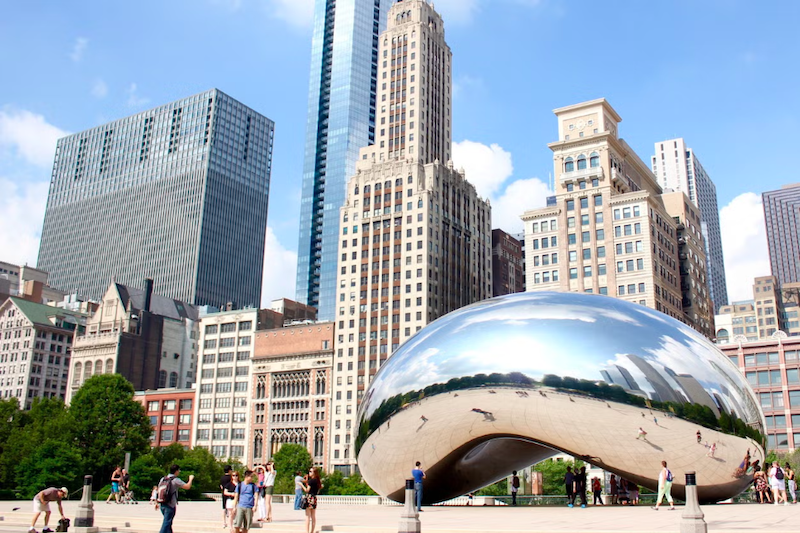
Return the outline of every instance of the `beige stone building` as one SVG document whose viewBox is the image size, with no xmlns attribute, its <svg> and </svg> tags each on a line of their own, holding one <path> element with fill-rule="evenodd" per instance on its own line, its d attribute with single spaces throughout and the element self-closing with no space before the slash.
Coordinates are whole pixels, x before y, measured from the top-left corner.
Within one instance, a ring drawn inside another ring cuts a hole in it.
<svg viewBox="0 0 800 533">
<path fill-rule="evenodd" d="M 100 304 L 87 321 L 85 330 L 75 336 L 68 394 L 69 400 L 83 383 L 93 375 L 107 373 L 118 373 L 131 382 L 136 390 L 168 388 L 189 388 L 195 381 L 198 330 L 198 316 L 195 306 L 154 294 L 152 280 L 146 280 L 144 290 L 112 282 L 106 291 Z"/>
<path fill-rule="evenodd" d="M 330 432 L 330 407 L 335 324 L 331 322 L 320 322 L 260 331 L 256 332 L 252 362 L 253 374 L 252 381 L 250 438 L 253 444 L 252 464 L 264 463 L 274 455 L 284 443 L 298 444 L 306 447 L 315 464 L 327 468 L 328 441 Z"/>
<path fill-rule="evenodd" d="M 707 263 L 699 208 L 693 204 L 684 192 L 665 192 L 662 197 L 666 210 L 673 218 L 676 224 L 676 230 L 682 297 L 681 304 L 686 322 L 711 339 L 715 336 L 713 304 L 710 295 L 707 272 Z"/>
<path fill-rule="evenodd" d="M 775 276 L 762 276 L 754 279 L 753 288 L 753 301 L 737 302 L 731 305 L 721 307 L 719 313 L 715 318 L 716 328 L 716 339 L 718 344 L 738 343 L 800 335 L 800 324 L 798 320 L 798 283 L 788 283 L 781 286 Z"/>
<path fill-rule="evenodd" d="M 491 295 L 491 210 L 488 202 L 478 196 L 475 189 L 451 163 L 452 84 L 451 53 L 445 40 L 443 21 L 432 5 L 422 0 L 398 1 L 389 12 L 387 30 L 379 37 L 378 107 L 375 144 L 361 150 L 355 176 L 348 182 L 346 204 L 342 207 L 336 321 L 336 355 L 334 365 L 333 434 L 330 456 L 331 467 L 349 473 L 355 462 L 350 436 L 360 398 L 379 367 L 400 344 L 429 322 L 453 310 Z"/>
<path fill-rule="evenodd" d="M 678 260 L 677 224 L 665 208 L 661 190 L 649 168 L 618 134 L 620 117 L 604 98 L 555 110 L 559 139 L 548 145 L 554 153 L 555 199 L 548 207 L 525 212 L 522 216 L 525 225 L 526 291 L 554 290 L 604 294 L 642 304 L 684 321 Z"/>
<path fill-rule="evenodd" d="M 14 297 L 10 297 L 0 303 L 0 399 L 16 398 L 23 409 L 30 409 L 34 398 L 56 398 L 65 399 L 72 351 L 74 334 L 83 330 L 86 319 L 85 315 Z"/>
</svg>

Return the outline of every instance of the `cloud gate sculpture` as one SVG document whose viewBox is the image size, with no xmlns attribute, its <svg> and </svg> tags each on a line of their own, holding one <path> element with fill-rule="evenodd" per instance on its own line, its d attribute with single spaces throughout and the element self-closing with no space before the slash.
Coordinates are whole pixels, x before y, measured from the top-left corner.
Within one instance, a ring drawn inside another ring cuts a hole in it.
<svg viewBox="0 0 800 533">
<path fill-rule="evenodd" d="M 765 422 L 753 391 L 735 365 L 701 334 L 666 315 L 643 306 L 608 297 L 573 293 L 523 293 L 489 299 L 458 310 L 429 324 L 399 348 L 377 373 L 365 394 L 357 418 L 356 453 L 362 476 L 377 492 L 399 502 L 404 499 L 404 483 L 417 460 L 428 473 L 423 494 L 425 503 L 435 503 L 470 492 L 562 451 L 654 490 L 662 459 L 667 461 L 675 476 L 673 496 L 684 498 L 684 471 L 696 471 L 700 501 L 722 500 L 738 494 L 752 481 L 752 462 L 765 460 L 761 437 Z M 646 439 L 637 439 L 640 426 L 647 432 Z M 717 453 L 707 456 L 708 447 L 715 443 Z M 703 443 L 697 443 L 696 431 L 701 430 Z"/>
</svg>

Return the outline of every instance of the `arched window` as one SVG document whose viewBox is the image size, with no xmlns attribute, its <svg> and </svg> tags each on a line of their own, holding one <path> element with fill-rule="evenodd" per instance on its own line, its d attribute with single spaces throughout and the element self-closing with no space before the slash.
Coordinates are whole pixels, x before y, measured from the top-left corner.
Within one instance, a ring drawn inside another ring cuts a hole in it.
<svg viewBox="0 0 800 533">
<path fill-rule="evenodd" d="M 407 181 L 408 185 L 409 184 L 413 183 L 413 178 L 412 176 L 408 176 Z M 412 104 L 413 106 L 413 103 Z"/>
<path fill-rule="evenodd" d="M 73 378 L 72 380 L 73 386 L 77 386 L 80 381 L 83 365 L 79 362 L 75 364 L 73 371 Z"/>
<path fill-rule="evenodd" d="M 113 359 L 110 358 L 106 360 L 105 369 L 105 373 L 110 374 L 114 373 L 114 363 Z"/>
<path fill-rule="evenodd" d="M 574 162 L 572 157 L 568 157 L 565 159 L 564 168 L 564 172 L 570 172 L 574 171 Z"/>
<path fill-rule="evenodd" d="M 370 193 L 370 185 L 365 185 L 364 188 L 364 193 L 366 194 Z"/>
<path fill-rule="evenodd" d="M 173 388 L 178 386 L 178 376 L 177 372 L 171 372 L 169 378 L 169 387 Z"/>
<path fill-rule="evenodd" d="M 386 180 L 384 184 L 384 189 L 390 189 L 391 187 L 391 182 L 390 180 Z"/>
<path fill-rule="evenodd" d="M 92 374 L 92 364 L 90 361 L 85 364 L 84 372 L 84 376 L 83 380 L 84 382 L 91 378 Z"/>
<path fill-rule="evenodd" d="M 718 330 L 716 335 L 717 339 L 717 341 L 729 340 L 730 334 L 729 336 L 729 332 L 725 329 L 723 328 L 719 330 Z"/>
<path fill-rule="evenodd" d="M 356 185 L 354 190 L 354 194 L 357 195 L 359 195 L 359 187 L 360 186 Z"/>
<path fill-rule="evenodd" d="M 163 388 L 166 386 L 167 378 L 167 373 L 164 369 L 159 372 L 158 384 L 158 388 Z"/>
<path fill-rule="evenodd" d="M 377 191 L 381 190 L 381 183 L 378 183 L 374 184 L 374 190 Z"/>
<path fill-rule="evenodd" d="M 578 156 L 577 161 L 577 169 L 579 170 L 586 169 L 586 159 L 585 155 L 582 154 Z"/>
<path fill-rule="evenodd" d="M 402 180 L 401 178 L 397 178 L 395 181 L 395 187 L 401 187 L 402 185 Z"/>
<path fill-rule="evenodd" d="M 591 168 L 595 168 L 599 167 L 599 156 L 596 152 L 592 152 L 590 155 L 590 166 Z"/>
<path fill-rule="evenodd" d="M 97 375 L 103 374 L 103 362 L 99 360 L 95 362 L 94 374 Z"/>
</svg>

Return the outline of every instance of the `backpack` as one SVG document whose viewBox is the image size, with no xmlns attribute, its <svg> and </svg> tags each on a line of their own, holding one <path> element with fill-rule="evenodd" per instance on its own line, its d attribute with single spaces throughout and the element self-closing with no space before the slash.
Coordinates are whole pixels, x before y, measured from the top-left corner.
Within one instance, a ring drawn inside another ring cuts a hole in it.
<svg viewBox="0 0 800 533">
<path fill-rule="evenodd" d="M 666 481 L 671 482 L 673 481 L 673 475 L 671 471 L 672 470 L 667 469 L 666 477 Z"/>
<path fill-rule="evenodd" d="M 776 473 L 775 475 L 776 479 L 781 480 L 785 479 L 784 478 L 784 473 L 780 467 L 776 467 Z"/>
<path fill-rule="evenodd" d="M 515 488 L 519 488 L 520 484 L 519 478 L 517 476 L 513 476 L 512 479 L 512 486 Z"/>
<path fill-rule="evenodd" d="M 162 504 L 166 504 L 170 503 L 174 494 L 174 487 L 172 481 L 174 479 L 174 476 L 164 476 L 159 482 L 157 486 L 157 494 L 156 499 L 157 503 Z"/>
</svg>

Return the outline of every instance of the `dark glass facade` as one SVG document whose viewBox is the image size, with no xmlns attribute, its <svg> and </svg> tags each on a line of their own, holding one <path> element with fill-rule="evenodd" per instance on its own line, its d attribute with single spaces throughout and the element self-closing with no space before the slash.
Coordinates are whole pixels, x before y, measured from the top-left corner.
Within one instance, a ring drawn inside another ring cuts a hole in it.
<svg viewBox="0 0 800 533">
<path fill-rule="evenodd" d="M 374 143 L 378 56 L 378 37 L 386 25 L 386 14 L 393 0 L 316 0 L 311 67 L 298 251 L 297 300 L 318 308 L 320 320 L 333 320 L 335 309 L 339 223 L 339 209 L 344 204 L 347 181 L 354 173 L 359 149 Z"/>
<path fill-rule="evenodd" d="M 772 275 L 776 277 L 780 285 L 789 283 L 800 282 L 800 240 L 798 234 L 798 218 L 800 218 L 800 185 L 791 185 L 775 191 L 770 191 L 763 193 L 763 204 Z"/>
<path fill-rule="evenodd" d="M 50 273 L 50 285 L 91 299 L 101 299 L 111 280 L 138 287 L 146 277 L 154 279 L 157 294 L 199 305 L 221 306 L 230 301 L 240 306 L 260 304 L 274 128 L 274 122 L 216 89 L 183 99 L 58 140 L 37 266 Z"/>
</svg>

